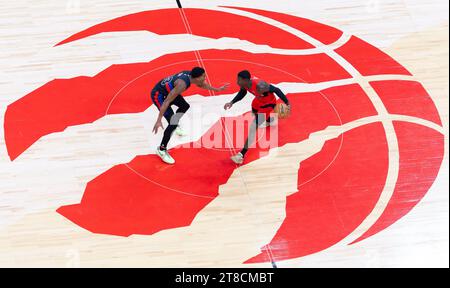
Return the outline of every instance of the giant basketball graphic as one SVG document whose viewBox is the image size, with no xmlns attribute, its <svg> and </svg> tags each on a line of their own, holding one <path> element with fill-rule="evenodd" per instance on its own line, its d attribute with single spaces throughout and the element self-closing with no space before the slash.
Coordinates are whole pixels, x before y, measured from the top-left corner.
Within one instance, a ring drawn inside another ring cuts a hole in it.
<svg viewBox="0 0 450 288">
<path fill-rule="evenodd" d="M 186 8 L 154 10 L 128 15 L 99 24 L 74 35 L 56 45 L 62 45 L 105 32 L 147 31 L 161 35 L 188 34 L 214 39 L 235 38 L 270 48 L 272 53 L 259 53 L 237 49 L 212 49 L 164 55 L 149 62 L 111 66 L 95 76 L 53 80 L 8 106 L 5 118 L 5 137 L 9 155 L 12 162 L 43 136 L 62 131 L 70 126 L 88 124 L 111 114 L 143 112 L 152 105 L 149 92 L 157 81 L 176 72 L 200 65 L 207 70 L 209 83 L 233 82 L 237 71 L 245 69 L 276 85 L 282 83 L 301 83 L 327 86 L 319 91 L 298 91 L 288 94 L 293 110 L 291 117 L 279 123 L 278 147 L 303 141 L 315 133 L 334 127 L 341 128 L 342 132 L 327 140 L 320 152 L 302 162 L 298 171 L 298 191 L 289 196 L 286 203 L 286 217 L 269 244 L 261 248 L 261 253 L 245 261 L 249 263 L 272 262 L 301 257 L 325 250 L 352 234 L 357 236 L 347 242 L 350 246 L 382 231 L 411 211 L 427 192 L 438 174 L 444 155 L 444 139 L 441 120 L 434 103 L 422 85 L 400 64 L 377 48 L 354 36 L 348 36 L 338 29 L 303 18 L 269 11 L 234 7 L 221 7 L 216 10 Z M 196 148 L 176 147 L 171 151 L 178 164 L 168 167 L 153 155 L 139 155 L 130 162 L 113 167 L 87 184 L 82 201 L 55 208 L 60 214 L 79 226 L 92 232 L 126 237 L 135 234 L 151 235 L 161 231 L 190 225 L 198 213 L 218 196 L 220 186 L 226 183 L 236 167 L 229 159 L 230 151 L 206 149 L 199 138 Z M 269 152 L 258 146 L 249 150 L 245 164 L 258 160 Z M 193 86 L 184 96 L 222 97 L 220 93 L 212 95 Z M 226 125 L 224 121 L 218 121 L 210 129 Z M 221 93 L 236 93 L 239 87 L 233 85 L 231 91 Z M 172 19 L 171 23 L 157 19 Z"/>
</svg>

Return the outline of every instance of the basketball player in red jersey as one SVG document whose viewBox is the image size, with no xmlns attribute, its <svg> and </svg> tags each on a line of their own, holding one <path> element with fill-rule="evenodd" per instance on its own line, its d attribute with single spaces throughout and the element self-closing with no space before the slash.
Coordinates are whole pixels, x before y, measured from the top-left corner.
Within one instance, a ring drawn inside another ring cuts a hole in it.
<svg viewBox="0 0 450 288">
<path fill-rule="evenodd" d="M 256 130 L 259 126 L 263 125 L 267 127 L 275 124 L 274 118 L 270 116 L 276 105 L 276 99 L 275 94 L 287 105 L 290 113 L 290 105 L 288 100 L 284 93 L 278 88 L 256 77 L 252 77 L 249 71 L 245 70 L 238 73 L 238 78 L 237 83 L 241 88 L 235 98 L 230 102 L 225 104 L 224 109 L 227 110 L 231 108 L 235 103 L 242 100 L 248 92 L 252 93 L 255 97 L 252 103 L 252 111 L 255 116 L 255 118 L 251 125 L 248 137 L 242 150 L 237 154 L 231 157 L 231 160 L 237 164 L 243 164 L 245 155 L 247 153 L 249 146 L 254 140 L 256 134 Z"/>
</svg>

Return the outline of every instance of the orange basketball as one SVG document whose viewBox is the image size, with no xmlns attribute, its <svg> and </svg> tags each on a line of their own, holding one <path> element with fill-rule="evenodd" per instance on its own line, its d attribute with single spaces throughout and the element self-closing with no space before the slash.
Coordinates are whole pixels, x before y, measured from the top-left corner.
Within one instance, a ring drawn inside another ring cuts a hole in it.
<svg viewBox="0 0 450 288">
<path fill-rule="evenodd" d="M 277 113 L 278 114 L 278 118 L 283 119 L 288 118 L 290 113 L 288 105 L 287 105 L 284 103 L 279 103 L 275 106 L 274 110 L 276 114 Z"/>
</svg>

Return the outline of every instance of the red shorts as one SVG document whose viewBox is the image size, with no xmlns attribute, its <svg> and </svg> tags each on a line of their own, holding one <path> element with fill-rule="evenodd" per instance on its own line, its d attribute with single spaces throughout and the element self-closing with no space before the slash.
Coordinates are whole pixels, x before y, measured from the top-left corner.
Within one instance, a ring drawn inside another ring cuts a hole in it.
<svg viewBox="0 0 450 288">
<path fill-rule="evenodd" d="M 270 116 L 270 115 L 273 111 L 276 105 L 276 98 L 272 95 L 268 95 L 270 96 L 256 98 L 256 96 L 254 99 L 252 103 L 252 111 L 255 113 L 262 113 L 266 114 L 266 118 Z"/>
</svg>

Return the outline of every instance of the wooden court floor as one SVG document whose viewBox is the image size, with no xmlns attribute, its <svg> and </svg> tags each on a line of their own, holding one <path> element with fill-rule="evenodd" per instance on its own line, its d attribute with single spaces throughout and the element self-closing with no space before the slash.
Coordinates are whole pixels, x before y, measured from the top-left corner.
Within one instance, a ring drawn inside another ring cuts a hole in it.
<svg viewBox="0 0 450 288">
<path fill-rule="evenodd" d="M 443 0 L 316 1 L 219 1 L 182 0 L 180 9 L 175 0 L 141 1 L 90 1 L 4 1 L 0 7 L 0 201 L 0 267 L 449 267 L 448 118 L 449 81 L 448 2 Z M 151 133 L 158 112 L 149 93 L 159 79 L 196 66 L 205 67 L 210 85 L 231 84 L 224 92 L 206 92 L 194 86 L 182 94 L 191 107 L 180 122 L 188 136 L 173 136 L 169 148 L 177 163 L 171 166 L 161 162 L 154 152 L 163 135 Z M 245 126 L 252 121 L 251 106 L 253 95 L 248 95 L 226 112 L 222 107 L 237 94 L 236 73 L 244 69 L 280 88 L 291 101 L 292 117 L 277 120 L 277 126 L 258 129 L 258 144 L 250 149 L 243 165 L 236 166 L 229 157 L 238 152 L 247 133 Z"/>
</svg>

